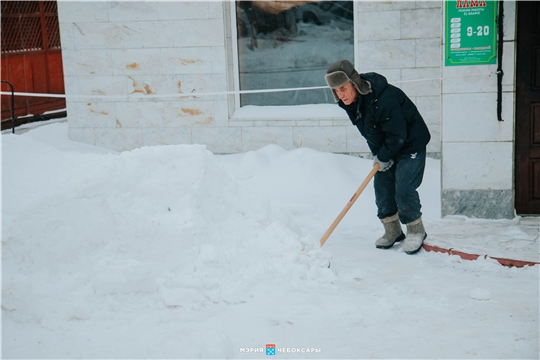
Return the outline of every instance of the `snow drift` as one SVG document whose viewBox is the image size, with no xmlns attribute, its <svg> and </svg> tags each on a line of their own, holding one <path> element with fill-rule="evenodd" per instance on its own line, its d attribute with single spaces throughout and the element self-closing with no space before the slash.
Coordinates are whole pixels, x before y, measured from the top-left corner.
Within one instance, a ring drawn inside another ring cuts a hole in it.
<svg viewBox="0 0 540 360">
<path fill-rule="evenodd" d="M 122 311 L 120 304 L 131 303 L 130 308 L 150 309 L 168 307 L 196 310 L 214 303 L 242 303 L 261 293 L 272 283 L 272 287 L 310 287 L 334 279 L 334 273 L 326 267 L 330 256 L 319 247 L 317 239 L 304 235 L 288 214 L 271 206 L 267 199 L 244 188 L 232 179 L 209 151 L 203 145 L 188 145 L 148 147 L 118 154 L 84 154 L 61 151 L 23 136 L 4 136 L 3 172 L 11 174 L 4 180 L 3 239 L 4 262 L 3 306 L 9 316 L 16 322 L 36 321 L 46 325 L 48 319 L 76 320 L 102 316 L 111 311 Z M 22 156 L 31 160 L 26 164 L 11 160 Z M 30 284 L 48 284 L 35 287 Z"/>
</svg>

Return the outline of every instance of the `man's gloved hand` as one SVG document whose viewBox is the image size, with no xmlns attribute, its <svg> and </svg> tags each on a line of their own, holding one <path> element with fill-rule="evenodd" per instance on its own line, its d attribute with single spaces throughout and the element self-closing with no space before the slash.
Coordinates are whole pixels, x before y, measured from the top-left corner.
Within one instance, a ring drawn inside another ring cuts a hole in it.
<svg viewBox="0 0 540 360">
<path fill-rule="evenodd" d="M 373 165 L 374 167 L 377 162 L 379 165 L 379 170 L 377 171 L 381 171 L 383 172 L 391 168 L 394 162 L 391 158 L 388 162 L 383 162 L 378 159 L 376 155 L 375 155 L 373 159 Z"/>
</svg>

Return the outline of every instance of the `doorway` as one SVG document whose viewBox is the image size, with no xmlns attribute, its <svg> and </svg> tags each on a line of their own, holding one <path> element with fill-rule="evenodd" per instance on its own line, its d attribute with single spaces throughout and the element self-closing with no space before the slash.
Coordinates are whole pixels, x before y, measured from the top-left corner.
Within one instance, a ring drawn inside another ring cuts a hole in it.
<svg viewBox="0 0 540 360">
<path fill-rule="evenodd" d="M 517 44 L 516 83 L 515 159 L 515 206 L 517 214 L 522 215 L 540 214 L 540 2 L 526 1 L 517 1 Z"/>
</svg>

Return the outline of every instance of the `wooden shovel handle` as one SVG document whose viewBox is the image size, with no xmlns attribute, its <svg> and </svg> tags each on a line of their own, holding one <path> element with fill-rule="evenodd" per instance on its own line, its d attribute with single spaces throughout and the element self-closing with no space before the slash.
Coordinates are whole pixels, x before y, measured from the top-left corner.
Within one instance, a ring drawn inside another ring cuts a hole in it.
<svg viewBox="0 0 540 360">
<path fill-rule="evenodd" d="M 322 247 L 326 241 L 340 222 L 355 202 L 368 184 L 379 169 L 379 165 L 380 164 L 376 163 L 373 168 L 362 183 L 358 189 L 337 217 L 320 240 L 320 246 Z"/>
</svg>

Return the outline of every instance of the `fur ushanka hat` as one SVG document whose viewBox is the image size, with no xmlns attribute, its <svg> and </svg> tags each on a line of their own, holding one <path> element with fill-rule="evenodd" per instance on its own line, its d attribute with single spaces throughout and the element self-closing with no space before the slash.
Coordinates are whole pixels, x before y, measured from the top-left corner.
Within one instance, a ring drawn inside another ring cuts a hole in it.
<svg viewBox="0 0 540 360">
<path fill-rule="evenodd" d="M 324 78 L 331 89 L 335 100 L 337 103 L 339 99 L 334 89 L 340 87 L 350 81 L 361 95 L 365 95 L 371 92 L 371 85 L 367 80 L 362 79 L 349 60 L 340 60 L 333 63 L 328 67 L 327 73 Z"/>
</svg>

